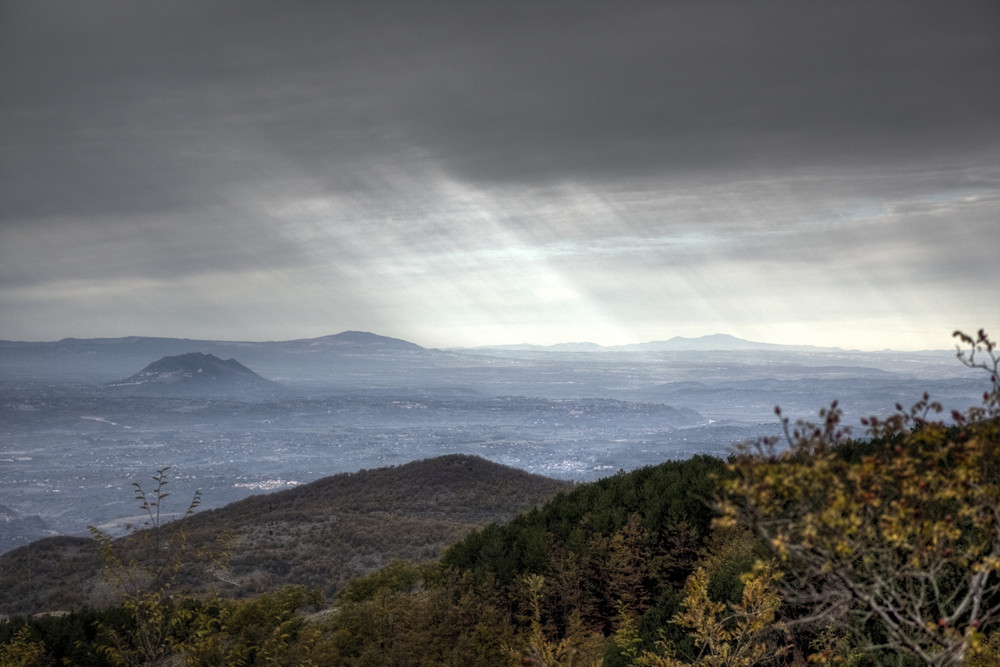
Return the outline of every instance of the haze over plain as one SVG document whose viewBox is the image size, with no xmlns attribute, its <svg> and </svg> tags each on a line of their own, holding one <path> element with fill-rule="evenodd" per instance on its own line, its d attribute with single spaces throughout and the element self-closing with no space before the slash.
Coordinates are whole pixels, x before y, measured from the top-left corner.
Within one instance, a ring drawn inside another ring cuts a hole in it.
<svg viewBox="0 0 1000 667">
<path fill-rule="evenodd" d="M 434 347 L 589 340 L 609 345 L 724 332 L 752 340 L 865 349 L 948 348 L 953 328 L 1000 330 L 997 303 L 1000 191 L 1000 9 L 993 1 L 847 3 L 449 3 L 91 2 L 6 0 L 0 11 L 0 340 L 139 335 L 235 340 L 289 340 L 360 328 Z"/>
</svg>

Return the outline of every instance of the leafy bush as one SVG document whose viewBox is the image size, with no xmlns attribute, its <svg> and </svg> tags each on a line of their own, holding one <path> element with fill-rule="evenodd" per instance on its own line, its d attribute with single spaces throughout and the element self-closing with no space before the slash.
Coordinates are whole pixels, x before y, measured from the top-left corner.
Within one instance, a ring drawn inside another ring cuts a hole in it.
<svg viewBox="0 0 1000 667">
<path fill-rule="evenodd" d="M 931 417 L 942 409 L 926 395 L 907 412 L 897 405 L 897 412 L 886 420 L 864 419 L 870 440 L 866 448 L 846 447 L 837 404 L 821 413 L 822 424 L 801 423 L 793 428 L 784 420 L 786 449 L 780 452 L 775 442 L 764 441 L 742 451 L 730 465 L 735 475 L 725 483 L 724 525 L 750 525 L 771 547 L 786 573 L 782 596 L 794 614 L 786 624 L 837 628 L 849 647 L 870 652 L 902 652 L 925 664 L 957 664 L 982 641 L 982 631 L 1000 619 L 1000 354 L 982 330 L 977 338 L 955 333 L 971 350 L 960 350 L 959 357 L 966 365 L 990 371 L 992 388 L 984 396 L 983 406 L 952 415 L 954 425 Z"/>
</svg>

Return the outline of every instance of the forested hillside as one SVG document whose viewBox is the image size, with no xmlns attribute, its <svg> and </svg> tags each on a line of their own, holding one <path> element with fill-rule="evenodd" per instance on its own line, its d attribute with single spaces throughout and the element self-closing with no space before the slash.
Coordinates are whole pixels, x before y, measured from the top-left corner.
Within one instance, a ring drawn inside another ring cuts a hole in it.
<svg viewBox="0 0 1000 667">
<path fill-rule="evenodd" d="M 226 597 L 244 597 L 294 584 L 318 589 L 330 597 L 350 580 L 399 557 L 419 561 L 431 559 L 475 527 L 507 519 L 573 485 L 469 456 L 450 455 L 397 466 L 332 476 L 288 490 L 253 496 L 219 509 L 200 511 L 175 524 L 167 524 L 163 530 L 183 532 L 186 552 L 197 555 L 201 563 L 190 563 L 178 573 L 178 586 L 184 591 L 210 590 Z M 52 537 L 0 555 L 0 613 L 40 613 L 111 602 L 111 592 L 102 580 L 102 565 L 97 542 L 90 538 Z M 163 501 L 163 511 L 183 510 L 188 499 L 172 496 Z"/>
<path fill-rule="evenodd" d="M 821 411 L 817 424 L 780 419 L 786 436 L 738 446 L 726 462 L 709 456 L 663 463 L 566 490 L 506 523 L 488 525 L 466 534 L 434 561 L 397 560 L 342 587 L 333 606 L 302 587 L 287 587 L 235 602 L 203 590 L 200 595 L 175 594 L 170 582 L 186 563 L 180 560 L 160 585 L 149 562 L 109 559 L 119 603 L 58 618 L 14 619 L 0 627 L 1 656 L 10 664 L 69 664 L 560 665 L 714 666 L 719 665 L 997 665 L 1000 655 L 1000 353 L 982 331 L 976 338 L 959 335 L 968 349 L 959 357 L 968 367 L 988 370 L 991 379 L 981 405 L 944 417 L 928 395 L 884 418 L 866 419 L 863 438 L 846 432 L 836 403 Z"/>
</svg>

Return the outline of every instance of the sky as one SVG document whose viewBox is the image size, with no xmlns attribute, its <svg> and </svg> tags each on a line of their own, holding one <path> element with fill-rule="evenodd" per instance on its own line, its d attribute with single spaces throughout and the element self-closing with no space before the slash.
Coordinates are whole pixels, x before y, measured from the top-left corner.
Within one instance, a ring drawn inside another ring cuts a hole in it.
<svg viewBox="0 0 1000 667">
<path fill-rule="evenodd" d="M 230 340 L 289 340 L 361 329 L 434 347 L 587 341 L 610 345 L 723 333 L 757 341 L 864 349 L 947 349 L 954 329 L 1000 331 L 1000 5 L 995 0 L 610 2 L 585 0 L 456 2 L 249 0 L 0 0 L 0 340 L 37 340 L 141 335 Z"/>
</svg>

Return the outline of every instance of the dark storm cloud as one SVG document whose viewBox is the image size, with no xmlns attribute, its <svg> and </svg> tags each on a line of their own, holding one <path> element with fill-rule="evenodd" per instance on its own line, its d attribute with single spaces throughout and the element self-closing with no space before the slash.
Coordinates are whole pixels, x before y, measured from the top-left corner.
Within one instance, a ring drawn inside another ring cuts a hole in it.
<svg viewBox="0 0 1000 667">
<path fill-rule="evenodd" d="M 770 168 L 928 159 L 941 151 L 969 150 L 988 133 L 995 136 L 999 81 L 994 63 L 1000 54 L 988 15 L 964 14 L 942 5 L 855 4 L 661 3 L 630 12 L 581 12 L 517 26 L 517 32 L 487 33 L 473 72 L 463 72 L 450 81 L 436 80 L 438 96 L 416 120 L 413 134 L 446 151 L 459 172 L 511 178 L 557 178 L 567 173 L 602 178 L 711 169 Z"/>
<path fill-rule="evenodd" d="M 17 2 L 5 5 L 3 43 L 2 202 L 8 214 L 204 205 L 228 184 L 266 176 L 278 156 L 323 178 L 335 189 L 362 187 L 351 167 L 366 161 L 394 160 L 416 147 L 462 178 L 535 183 L 730 170 L 948 159 L 995 150 L 1000 90 L 1000 11 L 995 3 L 580 3 L 275 3 Z"/>
<path fill-rule="evenodd" d="M 157 324 L 176 322 L 175 334 L 198 321 L 211 337 L 213 323 L 270 330 L 242 313 L 280 304 L 293 336 L 328 332 L 322 311 L 338 312 L 347 328 L 403 322 L 393 333 L 403 336 L 429 318 L 456 332 L 473 322 L 496 342 L 506 330 L 493 313 L 511 313 L 510 322 L 561 321 L 625 336 L 641 336 L 628 322 L 649 320 L 648 332 L 673 326 L 658 304 L 672 303 L 672 317 L 715 329 L 737 321 L 798 316 L 771 298 L 778 283 L 796 307 L 819 294 L 848 310 L 861 285 L 908 310 L 918 298 L 904 286 L 937 283 L 942 294 L 977 278 L 985 250 L 1000 241 L 995 220 L 1000 145 L 1000 5 L 993 1 L 803 2 L 286 2 L 251 0 L 0 0 L 0 307 L 21 332 L 40 322 L 54 331 L 60 317 L 95 330 L 113 314 L 143 327 L 135 309 L 162 298 Z M 840 288 L 828 273 L 852 274 Z"/>
</svg>

